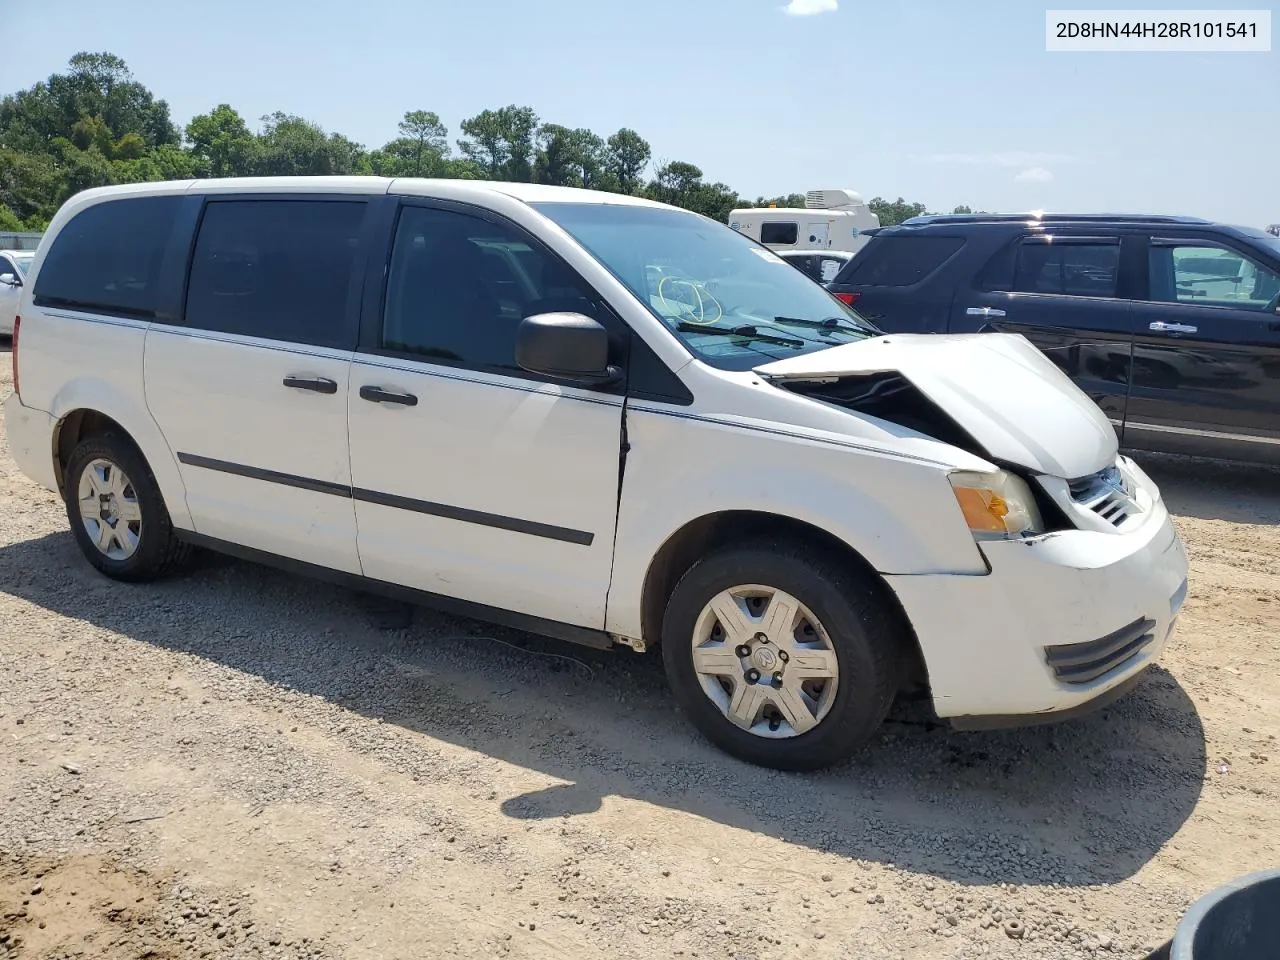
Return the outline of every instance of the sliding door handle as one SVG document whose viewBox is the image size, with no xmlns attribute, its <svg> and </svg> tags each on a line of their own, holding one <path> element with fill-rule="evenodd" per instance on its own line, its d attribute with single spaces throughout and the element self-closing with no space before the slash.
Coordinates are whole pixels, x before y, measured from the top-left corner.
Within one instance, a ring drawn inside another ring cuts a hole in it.
<svg viewBox="0 0 1280 960">
<path fill-rule="evenodd" d="M 359 395 L 362 399 L 372 402 L 397 404 L 407 406 L 417 406 L 418 398 L 411 394 L 403 394 L 386 391 L 379 387 L 366 385 L 359 388 Z"/>
<path fill-rule="evenodd" d="M 1191 334 L 1198 332 L 1198 327 L 1191 325 L 1158 321 L 1149 323 L 1149 330 L 1156 332 L 1161 332 Z"/>
<path fill-rule="evenodd" d="M 966 315 L 972 316 L 991 317 L 1002 317 L 1006 316 L 1006 312 L 1000 309 L 988 307 L 971 307 L 966 309 Z"/>
<path fill-rule="evenodd" d="M 283 380 L 283 385 L 290 388 L 325 394 L 336 394 L 338 387 L 336 381 L 326 378 L 306 378 L 294 376 L 286 376 Z"/>
</svg>

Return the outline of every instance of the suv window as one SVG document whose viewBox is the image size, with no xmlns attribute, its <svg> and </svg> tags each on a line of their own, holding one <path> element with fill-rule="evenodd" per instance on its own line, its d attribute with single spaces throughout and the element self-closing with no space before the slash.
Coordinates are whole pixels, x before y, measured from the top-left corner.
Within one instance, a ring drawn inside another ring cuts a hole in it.
<svg viewBox="0 0 1280 960">
<path fill-rule="evenodd" d="M 1203 304 L 1261 310 L 1266 310 L 1280 294 L 1280 274 L 1231 250 L 1215 246 L 1153 241 L 1150 251 L 1150 298 L 1155 301 Z"/>
<path fill-rule="evenodd" d="M 58 233 L 45 259 L 34 292 L 35 303 L 44 306 L 62 306 L 89 311 L 147 318 L 154 316 L 158 306 L 158 282 L 161 264 L 182 197 L 176 196 L 144 197 L 105 201 L 89 207 L 74 216 Z"/>
<path fill-rule="evenodd" d="M 367 206 L 363 201 L 221 200 L 207 204 L 197 237 L 188 286 L 186 324 L 211 331 L 338 348 L 355 346 L 356 330 L 348 312 L 348 298 L 360 245 L 361 223 Z"/>
<path fill-rule="evenodd" d="M 876 286 L 906 286 L 919 283 L 933 273 L 960 250 L 965 242 L 965 238 L 941 236 L 880 236 L 873 237 L 861 256 L 853 258 L 837 278 L 837 282 Z"/>
<path fill-rule="evenodd" d="M 516 229 L 481 218 L 448 210 L 409 206 L 401 210 L 388 277 L 380 347 L 386 350 L 474 368 L 524 373 L 515 362 L 515 343 L 519 324 L 525 317 L 548 312 L 574 312 L 595 316 L 594 296 L 569 267 L 530 244 Z"/>
<path fill-rule="evenodd" d="M 978 286 L 985 290 L 1089 297 L 1112 298 L 1118 294 L 1120 242 L 1106 238 L 1085 240 L 1059 237 L 1040 238 L 1036 237 L 1016 242 L 997 253 L 978 275 Z"/>
<path fill-rule="evenodd" d="M 762 222 L 761 227 L 761 243 L 767 245 L 771 244 L 782 245 L 793 245 L 797 243 L 798 237 L 798 224 L 794 222 Z"/>
</svg>

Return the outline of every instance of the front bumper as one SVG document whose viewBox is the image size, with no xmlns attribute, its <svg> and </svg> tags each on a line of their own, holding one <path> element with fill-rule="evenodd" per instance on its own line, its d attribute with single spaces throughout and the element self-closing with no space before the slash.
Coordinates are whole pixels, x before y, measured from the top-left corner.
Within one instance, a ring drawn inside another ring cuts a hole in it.
<svg viewBox="0 0 1280 960">
<path fill-rule="evenodd" d="M 10 454 L 23 474 L 45 488 L 57 492 L 58 484 L 54 468 L 53 447 L 53 437 L 56 421 L 49 413 L 22 405 L 17 393 L 11 393 L 3 405 L 6 436 Z"/>
<path fill-rule="evenodd" d="M 1118 687 L 1127 687 L 1159 658 L 1185 598 L 1188 564 L 1184 548 L 1163 505 L 1157 501 L 1138 528 L 1121 534 L 1084 530 L 1063 531 L 1025 540 L 983 542 L 980 546 L 992 571 L 987 576 L 887 576 L 916 632 L 926 661 L 936 714 L 964 727 L 1019 725 L 1070 716 L 1113 698 Z"/>
</svg>

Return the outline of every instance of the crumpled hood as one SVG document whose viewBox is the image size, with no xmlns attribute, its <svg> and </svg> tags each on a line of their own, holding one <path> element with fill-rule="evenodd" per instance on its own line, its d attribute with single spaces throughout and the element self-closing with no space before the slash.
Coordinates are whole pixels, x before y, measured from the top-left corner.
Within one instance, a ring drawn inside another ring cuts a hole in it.
<svg viewBox="0 0 1280 960">
<path fill-rule="evenodd" d="M 896 373 L 907 379 L 982 446 L 990 458 L 1056 477 L 1072 479 L 1090 475 L 1114 462 L 1118 448 L 1115 430 L 1097 405 L 1022 335 L 985 333 L 964 335 L 893 334 L 768 363 L 753 371 L 767 380 L 822 380 L 862 374 Z"/>
</svg>

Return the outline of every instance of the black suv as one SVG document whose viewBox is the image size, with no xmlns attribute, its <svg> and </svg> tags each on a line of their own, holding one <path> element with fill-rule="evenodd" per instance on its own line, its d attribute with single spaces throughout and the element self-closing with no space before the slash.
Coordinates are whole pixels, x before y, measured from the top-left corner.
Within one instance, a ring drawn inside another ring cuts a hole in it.
<svg viewBox="0 0 1280 960">
<path fill-rule="evenodd" d="M 1280 464 L 1280 240 L 1262 231 L 1185 217 L 1097 215 L 923 216 L 879 230 L 828 286 L 831 292 L 887 332 L 961 333 L 998 331 L 1023 333 L 1095 400 L 1114 423 L 1125 447 Z"/>
</svg>

